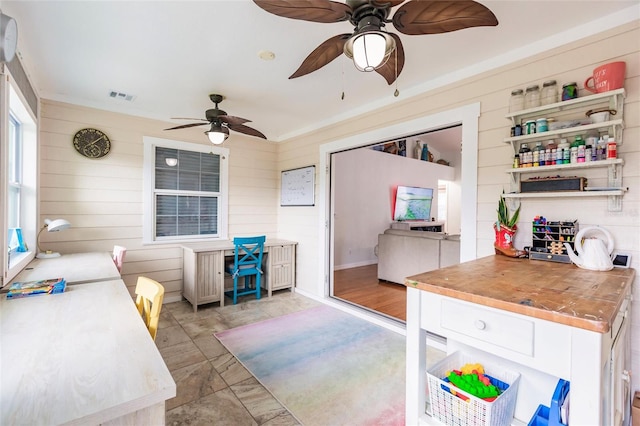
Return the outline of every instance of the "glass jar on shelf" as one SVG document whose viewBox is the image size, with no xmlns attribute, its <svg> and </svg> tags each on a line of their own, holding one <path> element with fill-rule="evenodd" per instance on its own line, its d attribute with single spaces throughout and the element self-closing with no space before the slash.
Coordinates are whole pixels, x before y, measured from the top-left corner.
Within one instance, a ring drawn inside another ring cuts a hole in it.
<svg viewBox="0 0 640 426">
<path fill-rule="evenodd" d="M 548 80 L 543 83 L 543 87 L 541 93 L 541 105 L 547 105 L 559 102 L 558 101 L 558 92 L 557 85 L 555 80 Z"/>
<path fill-rule="evenodd" d="M 575 82 L 569 82 L 571 83 L 564 84 L 562 87 L 562 95 L 561 97 L 562 101 L 570 100 L 572 99 L 576 99 L 578 96 L 578 90 L 577 83 Z"/>
<path fill-rule="evenodd" d="M 525 97 L 525 109 L 528 109 L 538 107 L 541 105 L 539 86 L 537 85 L 531 85 L 526 88 Z"/>
<path fill-rule="evenodd" d="M 525 109 L 525 101 L 524 94 L 522 89 L 516 89 L 511 92 L 509 103 L 509 112 L 511 113 Z"/>
</svg>

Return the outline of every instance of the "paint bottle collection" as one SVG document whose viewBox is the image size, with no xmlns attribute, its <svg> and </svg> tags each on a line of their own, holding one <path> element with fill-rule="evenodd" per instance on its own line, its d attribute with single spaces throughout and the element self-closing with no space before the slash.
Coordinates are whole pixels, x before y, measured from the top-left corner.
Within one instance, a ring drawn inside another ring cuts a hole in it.
<svg viewBox="0 0 640 426">
<path fill-rule="evenodd" d="M 514 157 L 513 168 L 531 167 L 537 167 L 553 165 L 582 163 L 596 161 L 608 160 L 617 158 L 617 145 L 613 137 L 607 135 L 603 135 L 599 137 L 589 137 L 585 140 L 581 135 L 576 135 L 571 143 L 565 138 L 560 139 L 558 144 L 554 138 L 545 143 L 541 141 L 536 142 L 533 149 L 526 143 L 521 143 L 518 154 Z"/>
</svg>

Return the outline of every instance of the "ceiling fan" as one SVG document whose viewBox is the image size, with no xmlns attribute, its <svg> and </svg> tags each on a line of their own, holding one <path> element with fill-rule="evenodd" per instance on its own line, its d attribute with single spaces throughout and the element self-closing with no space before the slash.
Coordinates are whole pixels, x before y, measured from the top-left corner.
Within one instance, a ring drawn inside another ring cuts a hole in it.
<svg viewBox="0 0 640 426">
<path fill-rule="evenodd" d="M 408 35 L 438 34 L 478 26 L 497 26 L 498 22 L 494 14 L 482 4 L 471 0 L 410 0 L 403 4 L 389 20 L 391 8 L 402 4 L 405 0 L 346 0 L 346 4 L 328 0 L 253 0 L 259 7 L 270 13 L 288 18 L 323 23 L 330 23 L 348 21 L 354 26 L 354 32 L 337 35 L 325 41 L 309 54 L 300 66 L 289 78 L 296 78 L 313 72 L 328 64 L 343 53 L 354 61 L 355 66 L 361 71 L 375 71 L 384 77 L 389 84 L 393 83 L 402 71 L 405 59 L 403 46 L 398 35 L 382 30 L 386 23 L 392 23 L 396 30 Z"/>
<path fill-rule="evenodd" d="M 221 95 L 217 94 L 210 94 L 209 97 L 216 107 L 205 112 L 205 119 L 187 118 L 173 118 L 175 119 L 198 120 L 203 122 L 180 125 L 163 130 L 172 130 L 204 125 L 211 125 L 210 130 L 204 132 L 213 144 L 221 144 L 229 135 L 229 129 L 241 133 L 265 139 L 267 139 L 263 133 L 243 124 L 252 121 L 247 119 L 228 115 L 225 111 L 219 109 L 218 105 L 225 98 Z"/>
</svg>

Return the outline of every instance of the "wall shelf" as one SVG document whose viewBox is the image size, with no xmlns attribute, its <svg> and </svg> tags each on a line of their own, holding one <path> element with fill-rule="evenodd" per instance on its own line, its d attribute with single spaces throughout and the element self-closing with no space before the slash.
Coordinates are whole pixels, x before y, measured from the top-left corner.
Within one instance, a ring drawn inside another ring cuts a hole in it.
<svg viewBox="0 0 640 426">
<path fill-rule="evenodd" d="M 557 170 L 582 169 L 604 167 L 606 167 L 624 164 L 624 159 L 613 159 L 580 163 L 567 164 L 543 166 L 516 168 L 509 169 L 505 172 L 513 174 L 536 173 Z"/>
<path fill-rule="evenodd" d="M 514 168 L 505 171 L 511 175 L 511 191 L 503 196 L 509 199 L 548 198 L 608 197 L 608 211 L 622 211 L 622 196 L 628 190 L 622 186 L 622 168 L 624 160 L 618 158 L 591 162 L 530 167 Z M 544 173 L 555 171 L 594 169 L 597 168 L 607 168 L 607 186 L 599 190 L 543 192 L 520 193 L 521 176 L 525 174 Z M 505 117 L 514 124 L 519 124 L 525 120 L 543 117 L 554 118 L 554 114 L 560 114 L 568 112 L 586 112 L 588 108 L 607 107 L 617 111 L 616 116 L 623 117 L 625 89 L 618 89 L 611 91 L 582 97 L 507 114 Z M 504 142 L 511 145 L 515 154 L 517 154 L 521 144 L 543 141 L 579 135 L 584 135 L 591 131 L 612 135 L 617 145 L 622 145 L 622 139 L 624 123 L 621 118 L 600 123 L 591 123 L 539 133 L 505 138 Z"/>
<path fill-rule="evenodd" d="M 625 89 L 617 89 L 610 91 L 581 97 L 574 99 L 524 110 L 509 113 L 505 117 L 517 124 L 516 120 L 530 118 L 539 117 L 545 113 L 550 113 L 583 109 L 590 106 L 596 106 L 608 104 L 609 108 L 614 109 L 621 115 L 623 108 L 623 102 L 625 95 Z"/>
<path fill-rule="evenodd" d="M 520 124 L 525 120 L 553 116 L 554 114 L 572 111 L 579 111 L 586 112 L 589 107 L 607 107 L 617 111 L 616 116 L 621 118 L 623 115 L 625 92 L 623 88 L 612 91 L 591 95 L 534 108 L 510 113 L 505 116 L 513 125 Z M 594 131 L 612 136 L 618 145 L 623 145 L 623 130 L 624 124 L 622 118 L 599 123 L 592 123 L 534 134 L 510 137 L 504 139 L 505 143 L 511 144 L 516 153 L 520 144 L 558 138 L 565 138 Z"/>
<path fill-rule="evenodd" d="M 592 197 L 615 196 L 621 196 L 628 189 L 624 188 L 619 189 L 596 191 L 568 191 L 546 192 L 516 193 L 507 193 L 503 194 L 503 198 L 556 198 L 579 197 Z"/>
</svg>

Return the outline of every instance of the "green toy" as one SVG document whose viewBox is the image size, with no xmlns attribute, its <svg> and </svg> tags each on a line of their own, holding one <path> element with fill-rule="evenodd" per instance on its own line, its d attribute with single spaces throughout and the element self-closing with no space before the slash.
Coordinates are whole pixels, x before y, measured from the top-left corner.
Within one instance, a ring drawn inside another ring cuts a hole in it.
<svg viewBox="0 0 640 426">
<path fill-rule="evenodd" d="M 464 374 L 458 370 L 454 370 L 449 373 L 447 377 L 449 381 L 458 388 L 472 395 L 482 399 L 495 399 L 500 394 L 500 390 L 495 386 L 491 384 L 489 378 L 481 373 L 474 372 L 469 374 Z M 451 393 L 455 394 L 455 392 L 451 389 Z M 465 399 L 462 395 L 456 395 Z"/>
</svg>

